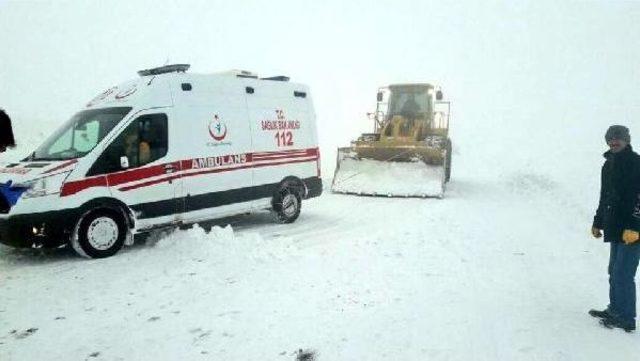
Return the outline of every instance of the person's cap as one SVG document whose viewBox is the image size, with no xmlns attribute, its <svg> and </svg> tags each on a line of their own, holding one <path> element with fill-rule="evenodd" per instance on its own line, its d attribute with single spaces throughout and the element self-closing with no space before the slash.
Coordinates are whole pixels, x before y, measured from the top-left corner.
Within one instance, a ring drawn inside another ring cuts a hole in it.
<svg viewBox="0 0 640 361">
<path fill-rule="evenodd" d="M 605 135 L 605 141 L 609 142 L 609 141 L 614 139 L 618 140 L 622 140 L 630 144 L 630 135 L 629 130 L 627 127 L 620 125 L 611 125 L 608 129 Z"/>
</svg>

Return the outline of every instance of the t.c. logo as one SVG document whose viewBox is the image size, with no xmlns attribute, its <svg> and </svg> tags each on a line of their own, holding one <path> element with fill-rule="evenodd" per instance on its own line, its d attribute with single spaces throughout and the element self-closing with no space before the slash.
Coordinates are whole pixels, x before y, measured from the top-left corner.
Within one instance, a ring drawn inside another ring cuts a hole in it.
<svg viewBox="0 0 640 361">
<path fill-rule="evenodd" d="M 128 88 L 124 89 L 117 94 L 115 95 L 115 99 L 123 99 L 131 95 L 137 91 L 137 87 L 135 83 Z"/>
<path fill-rule="evenodd" d="M 209 124 L 209 133 L 212 138 L 217 141 L 221 141 L 224 140 L 227 134 L 227 129 L 226 124 L 220 120 L 217 114 L 216 114 Z"/>
<path fill-rule="evenodd" d="M 91 100 L 91 101 L 85 106 L 90 107 L 104 100 L 112 94 L 117 88 L 118 87 L 113 87 L 109 89 L 108 89 Z"/>
</svg>

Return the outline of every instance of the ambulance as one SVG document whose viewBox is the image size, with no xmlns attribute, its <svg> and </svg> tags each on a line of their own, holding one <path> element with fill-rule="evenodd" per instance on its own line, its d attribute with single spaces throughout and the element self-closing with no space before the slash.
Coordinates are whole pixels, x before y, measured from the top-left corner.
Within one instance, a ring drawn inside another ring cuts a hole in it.
<svg viewBox="0 0 640 361">
<path fill-rule="evenodd" d="M 188 73 L 189 64 L 175 64 L 138 72 L 139 78 L 108 89 L 96 97 L 52 134 L 40 147 L 22 161 L 0 166 L 0 243 L 16 247 L 59 247 L 69 243 L 80 256 L 102 258 L 114 255 L 126 244 L 133 244 L 133 235 L 163 228 L 192 224 L 265 209 L 271 210 L 277 222 L 293 223 L 301 213 L 301 200 L 322 195 L 322 186 L 316 120 L 310 92 L 307 86 L 289 81 L 289 77 L 279 76 L 261 78 L 251 72 L 237 71 L 209 74 Z"/>
</svg>

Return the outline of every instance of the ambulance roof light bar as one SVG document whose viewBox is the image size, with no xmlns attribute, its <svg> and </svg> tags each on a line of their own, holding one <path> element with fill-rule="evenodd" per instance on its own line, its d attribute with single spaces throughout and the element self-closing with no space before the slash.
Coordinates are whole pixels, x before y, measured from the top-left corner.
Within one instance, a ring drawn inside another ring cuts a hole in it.
<svg viewBox="0 0 640 361">
<path fill-rule="evenodd" d="M 264 80 L 279 81 L 287 82 L 291 79 L 287 76 L 286 76 L 278 75 L 280 76 L 275 76 L 259 78 L 262 80 Z"/>
<path fill-rule="evenodd" d="M 175 72 L 186 72 L 190 68 L 190 64 L 172 64 L 154 68 L 141 70 L 137 72 L 140 76 L 147 76 L 156 75 Z"/>
</svg>

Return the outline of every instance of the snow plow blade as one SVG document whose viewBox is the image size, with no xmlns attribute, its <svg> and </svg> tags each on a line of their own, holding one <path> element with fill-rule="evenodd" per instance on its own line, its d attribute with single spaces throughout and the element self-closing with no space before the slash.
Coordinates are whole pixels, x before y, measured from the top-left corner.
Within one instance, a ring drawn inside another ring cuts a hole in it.
<svg viewBox="0 0 640 361">
<path fill-rule="evenodd" d="M 426 151 L 418 149 L 414 152 L 409 149 L 383 149 L 384 156 L 389 156 L 383 161 L 378 152 L 375 157 L 361 157 L 362 153 L 358 147 L 358 152 L 353 148 L 339 148 L 336 168 L 332 185 L 332 191 L 336 193 L 392 197 L 433 197 L 440 198 L 444 197 L 445 177 L 445 169 L 441 161 L 436 164 L 427 164 L 428 160 L 420 155 Z"/>
</svg>

